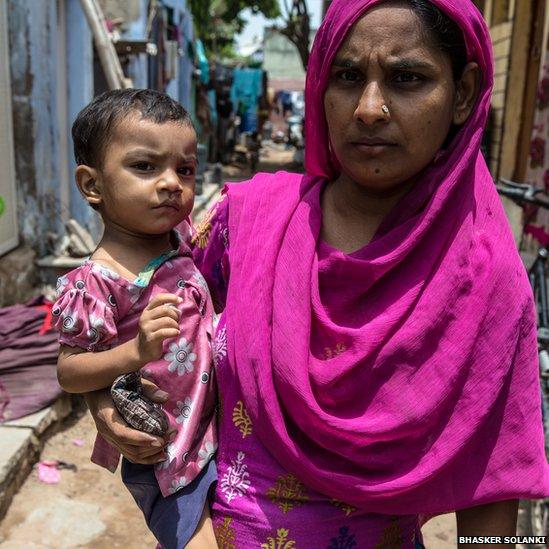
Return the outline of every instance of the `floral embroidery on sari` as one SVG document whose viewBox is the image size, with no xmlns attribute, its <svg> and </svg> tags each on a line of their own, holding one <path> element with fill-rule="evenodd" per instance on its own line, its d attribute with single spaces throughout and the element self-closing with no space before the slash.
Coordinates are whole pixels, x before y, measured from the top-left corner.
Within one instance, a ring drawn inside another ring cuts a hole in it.
<svg viewBox="0 0 549 549">
<path fill-rule="evenodd" d="M 279 476 L 274 486 L 268 489 L 266 493 L 270 500 L 280 508 L 285 514 L 295 507 L 298 507 L 309 501 L 309 497 L 306 493 L 303 485 L 292 473 L 284 476 Z"/>
<path fill-rule="evenodd" d="M 235 540 L 235 533 L 234 528 L 231 527 L 232 518 L 228 517 L 224 517 L 223 522 L 215 526 L 214 527 L 214 532 L 219 549 L 236 549 Z"/>
<path fill-rule="evenodd" d="M 287 539 L 289 535 L 289 530 L 282 528 L 278 529 L 277 528 L 276 537 L 268 537 L 265 543 L 261 544 L 261 549 L 296 549 L 295 541 Z"/>
<path fill-rule="evenodd" d="M 224 493 L 227 501 L 229 503 L 235 498 L 245 495 L 250 486 L 249 473 L 247 470 L 247 466 L 244 462 L 245 456 L 245 452 L 238 452 L 236 460 L 231 460 L 231 465 L 223 476 L 221 483 L 221 492 Z"/>
<path fill-rule="evenodd" d="M 346 346 L 342 343 L 337 343 L 334 348 L 326 347 L 325 346 L 324 352 L 325 358 L 329 360 L 330 359 L 334 358 L 340 355 L 347 350 Z"/>
<path fill-rule="evenodd" d="M 330 503 L 341 510 L 346 515 L 344 516 L 349 516 L 353 513 L 357 511 L 357 508 L 347 504 L 343 502 L 336 499 L 331 499 Z"/>
<path fill-rule="evenodd" d="M 350 533 L 348 527 L 344 526 L 339 529 L 339 536 L 335 537 L 330 540 L 330 544 L 327 549 L 353 549 L 358 547 L 357 543 L 355 539 L 355 535 Z"/>
<path fill-rule="evenodd" d="M 390 549 L 394 547 L 401 546 L 403 545 L 402 531 L 397 516 L 391 517 L 391 522 L 386 528 L 383 533 L 381 538 L 377 544 L 376 543 L 375 549 Z"/>
<path fill-rule="evenodd" d="M 252 433 L 252 423 L 250 418 L 244 406 L 244 403 L 240 400 L 239 400 L 233 410 L 232 420 L 234 424 L 240 431 L 243 439 Z"/>
</svg>

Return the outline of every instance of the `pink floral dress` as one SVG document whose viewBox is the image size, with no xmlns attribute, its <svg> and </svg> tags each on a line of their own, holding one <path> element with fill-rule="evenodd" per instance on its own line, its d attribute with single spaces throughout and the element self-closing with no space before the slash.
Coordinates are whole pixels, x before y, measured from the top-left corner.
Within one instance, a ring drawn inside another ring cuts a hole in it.
<svg viewBox="0 0 549 549">
<path fill-rule="evenodd" d="M 226 323 L 224 314 L 221 314 L 214 341 L 214 359 L 220 399 L 219 436 L 219 451 L 217 457 L 218 480 L 212 508 L 212 516 L 219 549 L 349 549 L 416 548 L 423 547 L 418 515 L 390 516 L 363 512 L 341 501 L 334 500 L 307 487 L 295 476 L 279 465 L 255 434 L 253 424 L 246 410 L 240 384 L 234 368 L 227 358 Z M 225 194 L 206 216 L 193 239 L 195 263 L 207 280 L 217 310 L 224 309 L 230 273 L 228 218 L 229 200 Z M 330 260 L 326 255 L 321 261 Z"/>
<path fill-rule="evenodd" d="M 215 417 L 215 387 L 213 378 L 211 342 L 214 311 L 206 282 L 195 266 L 188 245 L 177 235 L 178 248 L 150 262 L 134 281 L 130 281 L 103 266 L 90 261 L 59 279 L 57 286 L 58 298 L 52 310 L 60 336 L 60 343 L 94 352 L 109 349 L 130 340 L 137 334 L 140 315 L 151 299 L 158 293 L 172 293 L 182 297 L 179 337 L 164 342 L 164 355 L 160 360 L 147 364 L 141 373 L 170 395 L 170 399 L 162 406 L 169 419 L 170 428 L 177 429 L 177 436 L 167 448 L 168 459 L 156 467 L 155 474 L 163 496 L 171 495 L 190 483 L 213 457 L 217 448 Z M 92 457 L 93 461 L 113 471 L 117 468 L 120 454 L 98 435 Z"/>
</svg>

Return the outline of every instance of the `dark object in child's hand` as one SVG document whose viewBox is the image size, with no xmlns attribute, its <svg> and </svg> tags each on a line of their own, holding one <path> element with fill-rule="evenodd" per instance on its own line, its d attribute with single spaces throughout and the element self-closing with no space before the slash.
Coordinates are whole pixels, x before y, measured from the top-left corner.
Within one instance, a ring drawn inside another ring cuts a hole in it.
<svg viewBox="0 0 549 549">
<path fill-rule="evenodd" d="M 133 372 L 117 377 L 111 387 L 111 395 L 117 409 L 127 423 L 132 427 L 136 429 L 153 435 L 164 436 L 167 431 L 169 426 L 167 417 L 160 405 L 149 400 L 143 394 L 143 389 L 141 381 L 141 376 L 139 372 Z"/>
</svg>

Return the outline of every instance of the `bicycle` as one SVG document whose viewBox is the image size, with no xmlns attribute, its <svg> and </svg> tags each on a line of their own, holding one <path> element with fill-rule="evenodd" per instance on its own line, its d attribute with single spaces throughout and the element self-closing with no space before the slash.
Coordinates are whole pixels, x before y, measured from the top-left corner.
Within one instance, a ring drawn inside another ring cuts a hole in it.
<svg viewBox="0 0 549 549">
<path fill-rule="evenodd" d="M 546 278 L 548 274 L 547 267 L 547 262 L 549 255 L 549 244 L 540 244 L 535 260 L 528 270 L 528 275 L 534 294 L 538 318 L 537 338 L 538 342 L 543 424 L 544 429 L 546 454 L 549 455 L 549 307 Z M 549 210 L 549 196 L 545 195 L 546 200 L 541 199 L 539 195 L 544 195 L 543 191 L 530 185 L 518 183 L 501 178 L 497 187 L 498 193 L 509 198 L 523 209 L 529 204 Z M 545 536 L 549 535 L 549 497 L 542 500 L 530 500 L 525 503 L 526 527 L 529 531 L 523 533 L 526 535 Z M 534 544 L 530 547 L 539 547 Z"/>
</svg>

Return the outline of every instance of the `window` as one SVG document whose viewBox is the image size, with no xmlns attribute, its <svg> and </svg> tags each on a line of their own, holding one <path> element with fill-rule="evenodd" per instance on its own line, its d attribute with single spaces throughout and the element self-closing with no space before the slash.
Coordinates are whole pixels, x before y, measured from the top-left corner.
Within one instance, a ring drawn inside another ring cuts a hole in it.
<svg viewBox="0 0 549 549">
<path fill-rule="evenodd" d="M 15 189 L 15 177 L 13 147 L 12 114 L 11 105 L 11 95 L 7 23 L 7 0 L 0 0 L 0 165 L 2 169 L 0 176 L 0 254 L 4 254 L 18 245 L 17 203 Z"/>
</svg>

